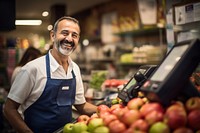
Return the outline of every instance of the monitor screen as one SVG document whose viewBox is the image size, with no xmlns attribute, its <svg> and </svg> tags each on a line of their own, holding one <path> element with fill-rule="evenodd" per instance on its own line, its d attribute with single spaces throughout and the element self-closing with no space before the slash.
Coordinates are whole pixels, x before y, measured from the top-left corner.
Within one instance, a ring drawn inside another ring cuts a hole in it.
<svg viewBox="0 0 200 133">
<path fill-rule="evenodd" d="M 131 79 L 126 85 L 124 88 L 124 90 L 128 90 L 129 89 L 134 85 L 136 84 L 136 82 L 135 78 L 131 78 Z"/>
<path fill-rule="evenodd" d="M 174 67 L 176 63 L 180 60 L 183 54 L 187 49 L 190 46 L 188 45 L 179 45 L 181 46 L 174 47 L 171 52 L 169 55 L 168 53 L 168 55 L 162 63 L 158 68 L 151 78 L 151 80 L 156 81 L 160 81 L 158 82 L 164 81 L 164 80 L 170 72 Z"/>
</svg>

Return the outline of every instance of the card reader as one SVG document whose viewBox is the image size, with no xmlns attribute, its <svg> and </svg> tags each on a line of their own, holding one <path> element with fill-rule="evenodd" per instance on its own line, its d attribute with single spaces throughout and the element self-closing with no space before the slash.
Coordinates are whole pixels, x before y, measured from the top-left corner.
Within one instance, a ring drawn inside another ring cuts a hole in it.
<svg viewBox="0 0 200 133">
<path fill-rule="evenodd" d="M 123 88 L 118 94 L 118 97 L 122 100 L 124 104 L 128 103 L 132 98 L 137 97 L 138 97 L 138 93 L 140 89 L 140 88 L 147 79 L 153 72 L 157 67 L 156 65 L 144 65 L 140 67 L 139 68 L 139 69 L 134 75 Z"/>
</svg>

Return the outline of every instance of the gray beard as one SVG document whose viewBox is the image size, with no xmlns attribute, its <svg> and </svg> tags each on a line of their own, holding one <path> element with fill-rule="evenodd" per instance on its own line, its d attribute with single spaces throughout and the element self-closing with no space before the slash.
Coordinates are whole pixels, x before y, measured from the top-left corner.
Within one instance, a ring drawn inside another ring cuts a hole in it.
<svg viewBox="0 0 200 133">
<path fill-rule="evenodd" d="M 74 47 L 70 49 L 68 48 L 64 49 L 66 48 L 62 48 L 62 45 L 57 41 L 55 42 L 56 48 L 60 54 L 61 53 L 63 55 L 68 56 L 72 53 L 74 53 L 72 52 L 76 49 Z"/>
</svg>

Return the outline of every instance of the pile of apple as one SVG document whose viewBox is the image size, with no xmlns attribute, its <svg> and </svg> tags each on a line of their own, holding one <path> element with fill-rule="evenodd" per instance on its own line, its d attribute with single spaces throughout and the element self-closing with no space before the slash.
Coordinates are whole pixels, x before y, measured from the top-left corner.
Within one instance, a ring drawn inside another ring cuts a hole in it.
<svg viewBox="0 0 200 133">
<path fill-rule="evenodd" d="M 140 98 L 134 98 L 128 102 L 126 106 L 122 104 L 115 104 L 110 107 L 103 105 L 99 105 L 96 113 L 91 116 L 83 115 L 79 116 L 76 123 L 70 123 L 66 124 L 63 130 L 63 133 L 200 133 L 200 97 L 191 97 L 184 103 L 180 101 L 176 101 L 172 102 L 169 106 L 163 107 L 160 103 L 154 102 L 149 102 Z"/>
</svg>

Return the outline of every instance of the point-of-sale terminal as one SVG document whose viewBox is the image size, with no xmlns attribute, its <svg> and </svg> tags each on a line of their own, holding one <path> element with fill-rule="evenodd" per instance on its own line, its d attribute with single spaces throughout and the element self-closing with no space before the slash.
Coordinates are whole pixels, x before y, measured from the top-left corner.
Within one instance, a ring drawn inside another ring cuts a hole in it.
<svg viewBox="0 0 200 133">
<path fill-rule="evenodd" d="M 132 98 L 137 97 L 138 97 L 138 93 L 140 90 L 140 88 L 144 83 L 147 79 L 153 72 L 157 67 L 157 65 L 144 65 L 140 67 L 139 68 L 138 70 L 134 75 L 123 88 L 118 94 L 118 97 L 122 100 L 124 104 L 128 103 Z"/>
<path fill-rule="evenodd" d="M 137 97 L 138 91 L 141 91 L 150 101 L 154 101 L 162 103 L 164 105 L 169 105 L 172 100 L 180 98 L 186 99 L 190 97 L 196 96 L 200 96 L 200 94 L 198 91 L 190 81 L 189 79 L 192 74 L 198 66 L 200 61 L 200 39 L 193 39 L 195 40 L 190 40 L 183 42 L 175 44 L 173 47 L 168 53 L 162 62 L 158 66 L 152 65 L 141 66 L 135 74 L 118 94 L 118 97 L 126 104 L 131 98 Z"/>
<path fill-rule="evenodd" d="M 180 97 L 186 99 L 190 97 L 196 96 L 200 96 L 199 92 L 190 81 L 190 77 L 194 71 L 195 71 L 199 64 L 200 60 L 200 40 L 198 39 L 193 39 L 195 40 L 190 40 L 182 42 L 175 44 L 173 48 L 169 51 L 165 58 L 158 67 L 156 71 L 151 75 L 141 87 L 140 90 L 145 93 L 146 97 L 150 100 L 152 101 L 156 101 L 161 103 L 164 105 L 169 105 L 171 101 Z"/>
</svg>

